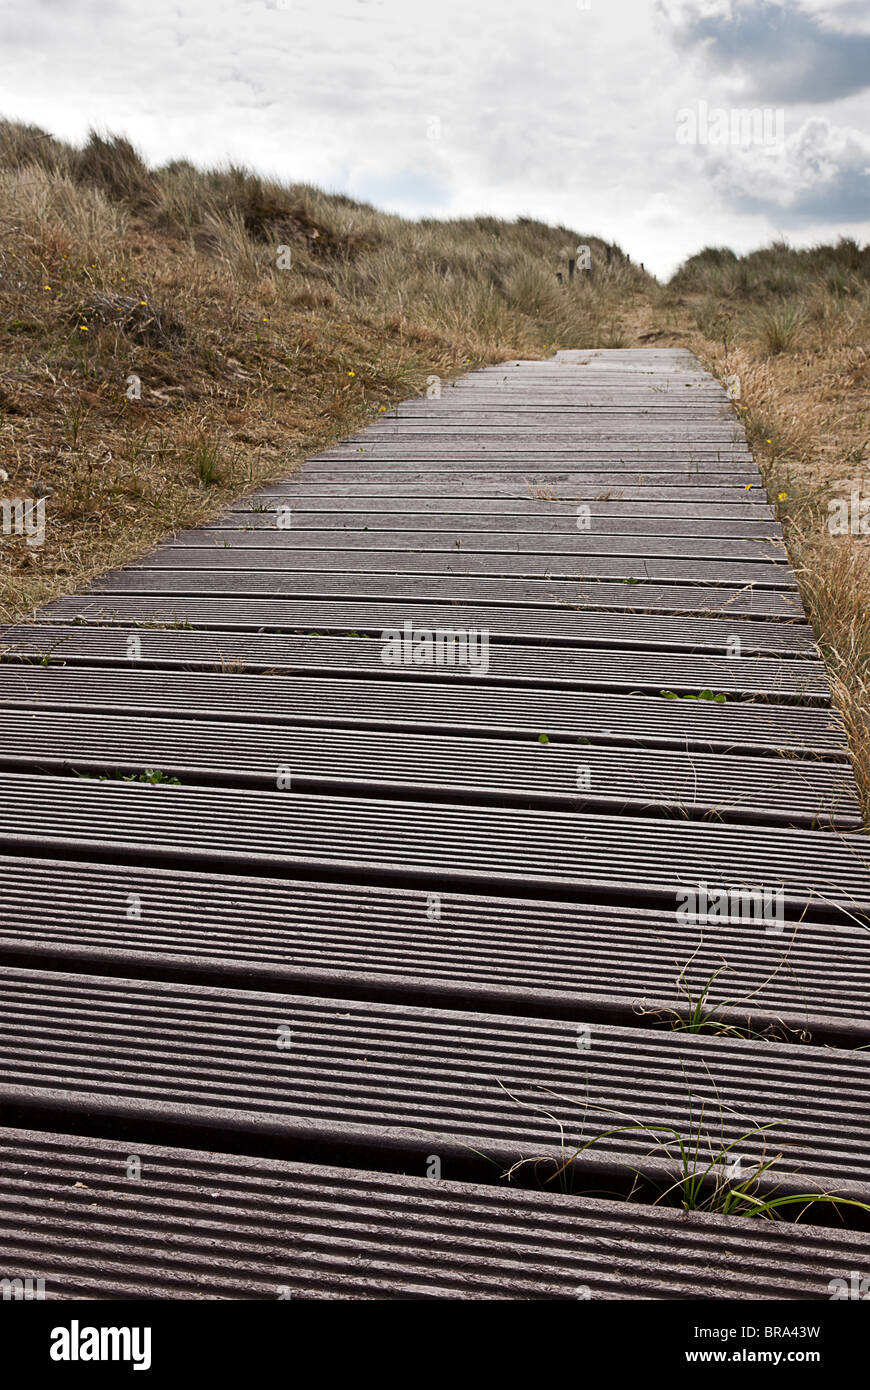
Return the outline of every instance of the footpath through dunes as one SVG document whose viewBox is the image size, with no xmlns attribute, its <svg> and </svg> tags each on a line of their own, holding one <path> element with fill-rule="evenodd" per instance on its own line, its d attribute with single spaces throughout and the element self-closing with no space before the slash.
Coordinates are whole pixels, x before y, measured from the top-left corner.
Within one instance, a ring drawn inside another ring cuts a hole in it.
<svg viewBox="0 0 870 1390">
<path fill-rule="evenodd" d="M 762 481 L 723 389 L 683 350 L 597 350 L 493 367 L 432 389 L 201 528 L 176 535 L 134 564 L 0 632 L 0 995 L 0 1274 L 44 1281 L 46 1298 L 831 1298 L 870 1258 L 870 1010 L 870 860 L 843 730 Z M 759 1201 L 805 1193 L 844 1199 L 810 1204 L 798 1224 L 720 1214 L 721 1196 L 741 1185 Z M 702 1212 L 679 1209 L 699 1176 Z"/>
</svg>

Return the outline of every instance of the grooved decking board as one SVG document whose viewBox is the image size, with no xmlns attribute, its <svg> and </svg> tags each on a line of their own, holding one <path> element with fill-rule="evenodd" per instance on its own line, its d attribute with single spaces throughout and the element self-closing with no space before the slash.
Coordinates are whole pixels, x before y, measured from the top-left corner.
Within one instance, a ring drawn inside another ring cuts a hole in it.
<svg viewBox="0 0 870 1390">
<path fill-rule="evenodd" d="M 331 508 L 343 497 L 345 507 L 370 503 L 375 510 L 408 510 L 414 498 L 435 510 L 473 507 L 478 512 L 544 515 L 586 500 L 593 516 L 728 517 L 738 519 L 775 519 L 775 513 L 762 488 L 741 486 L 700 488 L 648 488 L 611 479 L 596 491 L 586 478 L 559 489 L 536 486 L 532 471 L 522 477 L 506 477 L 477 484 L 457 478 L 454 483 L 425 485 L 397 480 L 393 483 L 328 483 L 313 481 L 303 471 L 277 484 L 268 485 L 235 501 L 229 510 L 265 509 L 294 500 L 316 508 Z"/>
<path fill-rule="evenodd" d="M 412 602 L 208 598 L 184 598 L 182 615 L 172 601 L 117 595 L 103 603 L 81 596 L 56 601 L 39 611 L 43 623 L 0 628 L 0 654 L 31 650 L 43 654 L 57 642 L 58 659 L 101 649 L 121 659 L 126 649 L 127 633 L 105 629 L 99 636 L 65 624 L 146 624 L 139 633 L 143 646 L 156 656 L 162 651 L 204 651 L 209 645 L 178 625 L 183 619 L 192 628 L 232 631 L 247 629 L 257 633 L 318 632 L 381 634 L 385 629 L 400 629 L 410 620 L 414 629 L 460 628 L 489 631 L 491 641 L 632 650 L 640 649 L 719 653 L 733 651 L 736 636 L 741 653 L 817 658 L 819 652 L 806 622 L 768 622 L 737 617 L 708 618 L 568 609 Z M 279 664 L 284 645 L 269 638 L 251 638 L 244 650 L 252 656 L 262 650 L 268 665 Z M 149 629 L 147 624 L 175 629 L 171 636 Z"/>
<path fill-rule="evenodd" d="M 602 474 L 613 479 L 622 475 L 642 481 L 647 471 L 665 483 L 689 486 L 706 482 L 727 478 L 737 481 L 760 480 L 759 471 L 749 455 L 711 447 L 707 454 L 692 455 L 684 448 L 653 450 L 626 449 L 609 453 L 599 445 L 586 451 L 567 446 L 540 451 L 529 450 L 516 439 L 474 448 L 459 441 L 435 448 L 424 443 L 385 442 L 362 449 L 334 450 L 311 466 L 312 478 L 325 480 L 335 474 L 358 474 L 395 470 L 401 474 L 425 471 L 425 475 L 480 473 L 501 474 L 522 471 Z"/>
<path fill-rule="evenodd" d="M 346 442 L 313 457 L 306 465 L 315 476 L 343 465 L 364 464 L 381 459 L 412 465 L 421 460 L 434 465 L 444 464 L 449 472 L 462 463 L 496 464 L 509 470 L 526 465 L 553 464 L 560 466 L 576 463 L 577 468 L 599 467 L 632 473 L 650 466 L 654 471 L 679 472 L 699 480 L 703 465 L 710 466 L 715 473 L 727 473 L 732 466 L 758 476 L 758 469 L 747 447 L 735 447 L 724 439 L 698 444 L 690 440 L 646 440 L 639 436 L 613 440 L 609 433 L 598 439 L 579 439 L 574 429 L 557 436 L 546 432 L 542 423 L 533 420 L 527 432 L 486 432 L 471 424 L 467 433 L 459 430 L 443 431 L 439 426 L 428 432 L 393 431 L 360 443 Z"/>
<path fill-rule="evenodd" d="M 721 554 L 721 538 L 666 538 L 611 536 L 592 537 L 566 527 L 563 532 L 550 535 L 476 532 L 467 530 L 419 532 L 410 536 L 407 531 L 383 529 L 376 525 L 361 529 L 280 529 L 274 526 L 267 531 L 262 528 L 182 531 L 161 546 L 161 553 L 196 550 L 204 551 L 210 561 L 212 550 L 273 550 L 286 556 L 309 550 L 321 554 L 328 550 L 379 550 L 402 553 L 406 551 L 440 553 L 450 556 L 487 553 L 547 556 L 546 568 L 552 555 L 587 556 L 592 555 L 654 557 L 695 557 L 708 560 Z M 730 559 L 785 563 L 786 555 L 782 541 L 730 539 L 727 548 Z"/>
<path fill-rule="evenodd" d="M 454 887 L 503 893 L 594 894 L 599 900 L 631 898 L 643 905 L 675 908 L 679 896 L 703 882 L 727 888 L 756 887 L 781 891 L 784 910 L 802 913 L 810 902 L 817 916 L 839 918 L 870 909 L 869 843 L 864 835 L 543 810 L 522 811 L 489 806 L 462 807 L 407 800 L 397 801 L 222 787 L 218 789 L 0 773 L 4 809 L 0 852 L 51 852 L 168 864 L 179 861 L 232 872 L 314 874 L 409 884 L 422 890 Z"/>
<path fill-rule="evenodd" d="M 736 454 L 751 456 L 745 440 L 740 438 L 740 426 L 726 406 L 708 422 L 699 421 L 696 409 L 686 408 L 654 419 L 651 410 L 584 412 L 582 407 L 547 407 L 540 409 L 473 407 L 456 403 L 435 409 L 433 403 L 407 407 L 397 415 L 372 421 L 367 427 L 311 456 L 315 460 L 356 448 L 377 447 L 380 443 L 415 438 L 449 447 L 456 438 L 474 448 L 487 448 L 504 440 L 518 440 L 533 453 L 568 446 L 582 451 L 601 446 L 605 452 L 619 452 L 623 447 L 713 452 L 720 447 Z M 620 416 L 616 431 L 612 415 Z"/>
<path fill-rule="evenodd" d="M 553 397 L 530 404 L 520 397 L 494 396 L 489 400 L 453 393 L 449 398 L 412 400 L 397 406 L 395 410 L 372 420 L 364 429 L 342 440 L 344 444 L 396 434 L 429 429 L 457 429 L 481 440 L 509 430 L 528 434 L 536 446 L 545 446 L 550 437 L 559 436 L 585 443 L 587 439 L 604 439 L 610 445 L 635 437 L 647 442 L 663 439 L 690 447 L 710 441 L 724 442 L 735 447 L 747 447 L 728 403 L 705 401 L 704 419 L 699 419 L 700 394 L 690 402 L 682 401 L 675 410 L 664 403 L 657 411 L 649 401 L 638 403 L 638 409 L 624 401 L 609 403 L 596 410 L 578 397 L 573 402 L 559 401 Z M 619 439 L 613 439 L 611 415 L 619 416 Z"/>
<path fill-rule="evenodd" d="M 704 422 L 697 418 L 701 395 L 674 408 L 653 409 L 649 403 L 609 403 L 596 410 L 578 398 L 574 403 L 552 396 L 534 405 L 524 404 L 520 395 L 475 399 L 470 396 L 455 396 L 449 401 L 417 401 L 400 405 L 394 413 L 384 415 L 342 442 L 348 445 L 361 440 L 429 432 L 460 432 L 471 438 L 486 440 L 489 436 L 516 433 L 526 435 L 536 447 L 546 447 L 551 438 L 571 439 L 583 445 L 590 440 L 602 440 L 612 447 L 624 440 L 674 443 L 689 448 L 717 443 L 746 448 L 728 404 L 707 401 Z M 619 416 L 618 439 L 612 428 L 612 416 Z"/>
<path fill-rule="evenodd" d="M 798 595 L 793 591 L 763 587 L 665 583 L 646 581 L 614 583 L 593 579 L 571 582 L 556 579 L 464 577 L 419 572 L 406 574 L 346 573 L 335 569 L 282 572 L 251 569 L 222 571 L 131 568 L 106 574 L 84 591 L 87 599 L 99 594 L 145 594 L 153 597 L 171 595 L 175 612 L 182 616 L 184 597 L 223 595 L 288 598 L 304 596 L 420 600 L 448 600 L 553 606 L 572 604 L 580 607 L 635 611 L 660 611 L 691 614 L 720 613 L 737 617 L 756 615 L 791 620 L 805 617 Z"/>
<path fill-rule="evenodd" d="M 59 1299 L 414 1299 L 510 1300 L 733 1299 L 822 1300 L 839 1284 L 851 1289 L 854 1270 L 868 1263 L 867 1235 L 681 1213 L 672 1210 L 438 1180 L 137 1144 L 143 1175 L 134 1185 L 127 1177 L 129 1144 L 13 1129 L 0 1138 L 0 1258 L 11 1276 L 45 1278 L 45 1299 Z"/>
<path fill-rule="evenodd" d="M 89 713 L 0 709 L 0 769 L 133 773 L 151 767 L 186 781 L 274 788 L 279 774 L 292 777 L 292 794 L 335 791 L 360 796 L 405 795 L 463 804 L 488 803 L 632 813 L 663 812 L 750 823 L 859 828 L 862 823 L 849 768 L 839 763 L 750 757 L 692 752 L 557 745 L 494 738 L 472 740 L 454 736 L 352 730 L 336 727 L 241 728 L 233 724 L 105 714 L 95 721 Z"/>
<path fill-rule="evenodd" d="M 456 517 L 467 517 L 486 529 L 512 528 L 544 531 L 566 524 L 576 525 L 577 504 L 566 500 L 539 501 L 495 494 L 481 498 L 395 495 L 383 493 L 352 499 L 346 490 L 309 489 L 300 482 L 298 488 L 239 500 L 219 519 L 205 524 L 203 530 L 218 526 L 275 525 L 274 511 L 280 506 L 292 505 L 294 516 L 316 518 L 312 525 L 359 524 L 369 515 L 380 518 L 380 523 L 399 527 L 419 523 L 421 527 L 453 525 Z M 746 503 L 711 503 L 694 506 L 668 502 L 618 501 L 587 503 L 590 527 L 620 534 L 667 534 L 669 527 L 679 528 L 671 534 L 714 534 L 717 527 L 727 528 L 722 534 L 771 535 L 782 536 L 782 530 L 770 507 Z"/>
<path fill-rule="evenodd" d="M 644 1008 L 649 1025 L 665 1010 L 684 1018 L 688 994 L 697 999 L 706 988 L 708 1005 L 736 1025 L 760 1030 L 779 1023 L 800 1031 L 832 1030 L 859 1043 L 870 1037 L 870 935 L 855 924 L 818 924 L 806 919 L 766 931 L 750 917 L 727 916 L 711 924 L 682 920 L 671 912 L 452 893 L 443 895 L 434 921 L 427 894 L 414 890 L 84 864 L 0 858 L 0 959 L 66 962 L 68 968 L 120 971 L 130 976 L 149 970 L 224 977 L 223 984 L 260 982 L 260 987 L 374 995 L 536 1012 L 556 1011 L 582 1019 L 635 1021 Z"/>
<path fill-rule="evenodd" d="M 823 664 L 809 659 L 794 660 L 596 650 L 566 651 L 560 648 L 492 644 L 488 646 L 484 666 L 436 665 L 433 659 L 387 664 L 392 639 L 379 637 L 338 637 L 282 635 L 279 640 L 256 642 L 252 646 L 208 643 L 195 646 L 193 637 L 173 650 L 228 660 L 246 661 L 248 655 L 260 664 L 273 655 L 276 667 L 288 672 L 338 672 L 392 679 L 443 679 L 464 684 L 482 683 L 612 691 L 642 691 L 667 699 L 673 694 L 696 696 L 702 690 L 733 695 L 752 695 L 810 704 L 829 703 L 830 692 Z M 74 652 L 94 652 L 135 663 L 139 660 L 130 644 L 132 634 L 107 629 L 81 634 L 70 630 L 68 636 L 48 627 L 40 632 L 33 645 L 56 661 L 67 661 Z M 136 629 L 141 655 L 155 651 L 155 635 L 147 629 Z M 414 633 L 422 640 L 420 628 L 399 629 L 399 638 L 414 656 Z"/>
<path fill-rule="evenodd" d="M 462 450 L 458 447 L 440 452 L 421 446 L 407 445 L 381 448 L 327 458 L 309 475 L 312 483 L 342 482 L 358 478 L 362 482 L 375 482 L 394 477 L 407 483 L 419 478 L 444 482 L 485 480 L 516 484 L 554 479 L 607 489 L 621 484 L 686 488 L 722 486 L 744 489 L 762 485 L 760 475 L 753 462 L 721 455 L 693 458 L 683 453 L 604 455 L 599 451 L 584 455 L 570 449 L 535 454 L 521 449 Z"/>
<path fill-rule="evenodd" d="M 50 1104 L 62 1120 L 99 1110 L 147 1132 L 148 1123 L 161 1118 L 194 1127 L 340 1146 L 354 1144 L 419 1160 L 435 1152 L 449 1162 L 481 1153 L 499 1165 L 560 1155 L 617 1127 L 621 1131 L 592 1143 L 577 1160 L 578 1177 L 639 1169 L 667 1182 L 678 1168 L 677 1142 L 659 1128 L 668 1125 L 713 1158 L 732 1143 L 751 1164 L 781 1153 L 776 1169 L 782 1187 L 870 1197 L 870 1083 L 864 1058 L 854 1052 L 620 1028 L 595 1022 L 587 1033 L 570 1021 L 476 1014 L 404 1006 L 92 977 L 7 967 L 0 982 L 0 1098 L 7 1104 Z"/>
<path fill-rule="evenodd" d="M 608 399 L 602 386 L 596 387 L 595 392 L 567 391 L 564 385 L 553 387 L 540 382 L 535 384 L 534 399 L 530 402 L 529 384 L 520 379 L 515 384 L 505 383 L 499 386 L 478 382 L 473 388 L 450 387 L 439 397 L 423 397 L 402 402 L 388 412 L 375 418 L 370 427 L 373 432 L 387 430 L 404 421 L 432 420 L 441 423 L 478 416 L 504 421 L 531 415 L 541 417 L 558 429 L 566 415 L 578 434 L 600 427 L 602 418 L 614 413 L 621 415 L 620 429 L 634 423 L 649 431 L 667 430 L 675 420 L 688 420 L 694 424 L 699 437 L 703 438 L 719 429 L 734 437 L 735 421 L 727 400 L 718 392 L 695 388 L 691 399 L 655 401 L 654 395 L 663 396 L 662 392 L 632 392 L 630 387 L 620 387 L 618 400 Z M 697 409 L 700 400 L 708 407 L 703 420 L 699 420 Z"/>
<path fill-rule="evenodd" d="M 327 515 L 305 503 L 304 507 L 292 506 L 292 532 L 307 535 L 312 531 L 337 537 L 347 531 L 359 534 L 376 531 L 400 533 L 414 532 L 429 539 L 438 534 L 484 539 L 497 532 L 500 540 L 511 535 L 530 545 L 545 537 L 594 539 L 601 546 L 609 541 L 653 539 L 712 542 L 726 538 L 766 547 L 781 541 L 781 526 L 775 521 L 704 520 L 680 518 L 606 517 L 590 514 L 588 532 L 577 531 L 577 509 L 553 506 L 552 514 L 529 512 L 523 515 L 473 513 L 463 510 L 436 512 L 371 510 L 353 511 L 331 510 Z M 179 532 L 173 539 L 180 540 L 186 536 L 208 537 L 278 530 L 277 514 L 238 510 L 195 531 Z"/>
<path fill-rule="evenodd" d="M 648 398 L 631 401 L 623 389 L 618 401 L 584 400 L 580 392 L 555 392 L 539 385 L 532 402 L 520 383 L 517 389 L 463 391 L 453 390 L 444 393 L 441 398 L 429 397 L 408 400 L 373 420 L 366 430 L 372 434 L 387 432 L 406 423 L 412 428 L 421 422 L 431 422 L 437 426 L 468 421 L 492 422 L 497 426 L 515 421 L 520 429 L 529 417 L 541 420 L 549 431 L 571 430 L 575 437 L 600 432 L 610 414 L 620 415 L 620 435 L 635 427 L 648 436 L 677 431 L 681 422 L 686 421 L 689 427 L 680 436 L 702 439 L 717 435 L 733 441 L 739 428 L 727 402 L 711 393 L 696 391 L 691 400 L 654 402 Z M 698 419 L 697 406 L 702 399 L 706 406 L 704 419 Z"/>
<path fill-rule="evenodd" d="M 709 423 L 701 424 L 690 408 L 664 413 L 657 420 L 649 409 L 592 411 L 560 405 L 527 410 L 515 404 L 506 407 L 452 403 L 447 409 L 407 408 L 391 418 L 386 416 L 313 457 L 320 458 L 336 451 L 409 438 L 448 445 L 457 437 L 472 447 L 489 447 L 495 442 L 518 440 L 532 452 L 545 451 L 553 447 L 602 448 L 607 452 L 620 451 L 622 447 L 712 452 L 719 447 L 746 456 L 749 452 L 727 407 L 717 410 Z M 618 416 L 618 434 L 613 430 L 614 416 Z"/>
<path fill-rule="evenodd" d="M 381 549 L 262 547 L 254 553 L 245 547 L 206 544 L 193 548 L 165 543 L 136 562 L 127 573 L 157 570 L 184 572 L 234 571 L 263 574 L 273 571 L 287 575 L 337 571 L 339 575 L 360 574 L 395 576 L 420 574 L 461 578 L 495 575 L 502 577 L 573 579 L 620 579 L 638 582 L 663 581 L 693 581 L 720 586 L 752 585 L 757 589 L 797 589 L 794 577 L 782 558 L 779 564 L 738 560 L 684 559 L 641 555 L 613 556 L 544 554 L 502 554 L 468 553 L 462 548 L 444 551 Z"/>
<path fill-rule="evenodd" d="M 595 434 L 570 428 L 558 432 L 538 417 L 528 417 L 525 426 L 488 427 L 472 417 L 462 426 L 434 422 L 415 427 L 401 426 L 367 435 L 364 439 L 345 441 L 312 457 L 315 473 L 358 458 L 363 464 L 370 460 L 387 459 L 410 463 L 422 459 L 436 464 L 474 461 L 496 461 L 510 468 L 525 462 L 562 463 L 573 460 L 581 467 L 600 465 L 626 471 L 650 465 L 657 469 L 697 471 L 700 464 L 708 464 L 717 472 L 725 472 L 730 464 L 754 473 L 758 471 L 748 448 L 734 444 L 726 434 L 696 441 L 690 434 L 691 426 L 669 437 L 619 429 L 619 438 L 614 441 L 612 429 Z"/>
<path fill-rule="evenodd" d="M 616 746 L 667 747 L 690 750 L 768 752 L 777 750 L 846 761 L 848 754 L 842 720 L 835 710 L 746 702 L 713 702 L 616 693 L 603 701 L 598 692 L 568 694 L 537 688 L 533 692 L 504 686 L 494 690 L 472 684 L 459 690 L 456 681 L 366 680 L 355 671 L 352 686 L 346 680 L 298 674 L 292 680 L 260 674 L 191 674 L 177 670 L 168 675 L 148 669 L 145 651 L 136 669 L 99 671 L 54 665 L 37 669 L 9 664 L 0 665 L 0 704 L 16 708 L 41 707 L 233 720 L 252 725 L 331 723 L 364 727 L 478 734 L 506 734 L 534 741 L 542 731 L 553 741 L 588 741 Z M 313 660 L 302 667 L 306 672 L 317 665 Z"/>
<path fill-rule="evenodd" d="M 720 446 L 738 453 L 748 454 L 746 443 L 737 436 L 739 429 L 727 407 L 715 408 L 709 421 L 701 424 L 697 417 L 697 398 L 694 411 L 689 407 L 663 411 L 657 419 L 650 408 L 586 410 L 581 402 L 576 407 L 552 405 L 529 409 L 516 404 L 472 404 L 455 401 L 446 407 L 434 408 L 434 404 L 402 407 L 396 415 L 376 420 L 360 432 L 323 451 L 329 453 L 339 449 L 409 437 L 430 438 L 449 443 L 455 435 L 474 445 L 486 446 L 492 442 L 517 437 L 533 451 L 546 450 L 552 446 L 573 445 L 581 449 L 601 445 L 607 450 L 618 450 L 625 445 L 636 447 L 712 450 Z M 613 430 L 614 416 L 618 418 L 618 434 Z"/>
<path fill-rule="evenodd" d="M 426 475 L 415 481 L 397 480 L 394 474 L 386 473 L 381 481 L 357 480 L 337 482 L 311 482 L 305 475 L 250 495 L 250 505 L 266 505 L 270 499 L 287 502 L 290 487 L 294 498 L 323 500 L 339 498 L 361 501 L 383 499 L 404 507 L 408 498 L 470 502 L 481 499 L 498 505 L 532 501 L 583 501 L 606 504 L 610 502 L 641 508 L 643 514 L 673 515 L 684 510 L 698 516 L 723 513 L 764 517 L 773 515 L 764 491 L 759 485 L 699 483 L 693 487 L 672 483 L 668 486 L 616 480 L 611 472 L 594 478 L 565 472 L 538 480 L 536 469 L 531 468 L 523 476 L 512 479 L 504 476 L 460 477 L 450 481 L 437 481 Z"/>
<path fill-rule="evenodd" d="M 724 465 L 721 473 L 667 472 L 633 465 L 632 470 L 614 471 L 608 464 L 596 465 L 597 472 L 579 471 L 575 464 L 554 458 L 551 464 L 516 458 L 514 476 L 535 494 L 566 496 L 587 500 L 599 498 L 603 493 L 616 492 L 624 496 L 639 495 L 675 499 L 687 497 L 703 500 L 729 500 L 739 491 L 762 486 L 757 473 Z M 372 467 L 363 467 L 363 461 L 349 461 L 345 468 L 334 465 L 315 476 L 320 484 L 340 484 L 352 479 L 361 496 L 365 485 L 419 484 L 434 490 L 444 487 L 446 495 L 461 495 L 461 489 L 480 489 L 485 496 L 487 484 L 504 488 L 511 472 L 501 460 L 479 459 L 475 467 L 467 467 L 474 460 L 455 460 L 451 466 L 438 467 L 429 457 L 402 463 L 392 460 L 372 460 Z"/>
<path fill-rule="evenodd" d="M 320 457 L 318 466 L 305 471 L 311 484 L 358 479 L 371 482 L 395 477 L 399 481 L 440 479 L 444 483 L 483 480 L 516 486 L 545 477 L 608 488 L 627 484 L 686 488 L 724 486 L 734 489 L 762 485 L 759 470 L 750 457 L 723 456 L 718 448 L 706 456 L 691 456 L 684 450 L 608 453 L 600 449 L 584 451 L 567 447 L 538 452 L 518 447 L 463 448 L 458 444 L 437 450 L 422 443 L 402 445 L 397 443 L 338 451 Z"/>
</svg>

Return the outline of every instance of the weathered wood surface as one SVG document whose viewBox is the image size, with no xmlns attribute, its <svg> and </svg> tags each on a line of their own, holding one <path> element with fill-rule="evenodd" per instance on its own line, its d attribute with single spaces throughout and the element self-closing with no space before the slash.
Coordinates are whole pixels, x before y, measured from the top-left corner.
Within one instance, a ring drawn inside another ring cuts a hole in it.
<svg viewBox="0 0 870 1390">
<path fill-rule="evenodd" d="M 870 1096 L 866 1058 L 870 872 L 845 736 L 759 473 L 724 391 L 685 351 L 567 351 L 546 362 L 509 362 L 443 385 L 440 397 L 410 401 L 276 483 L 0 635 L 0 994 L 0 1092 L 8 1125 L 0 1134 L 0 1267 L 48 1278 L 48 1297 L 273 1297 L 276 1283 L 300 1297 L 572 1297 L 585 1279 L 593 1297 L 828 1298 L 829 1282 L 867 1264 L 867 1235 L 683 1216 L 652 1205 L 499 1190 L 499 1165 L 549 1155 L 627 1121 L 630 1127 L 582 1150 L 577 1187 L 618 1192 L 634 1168 L 667 1185 L 676 1155 L 643 1129 L 654 1120 L 700 1135 L 704 1157 L 769 1123 L 780 1188 L 870 1194 Z M 117 1201 L 115 1164 L 135 1144 L 156 1173 L 133 1206 Z M 663 1028 L 703 991 L 729 1034 Z M 687 896 L 719 893 L 724 909 L 686 916 Z M 747 916 L 743 894 L 760 894 L 775 913 Z M 434 1152 L 446 1182 L 425 1176 Z"/>
</svg>

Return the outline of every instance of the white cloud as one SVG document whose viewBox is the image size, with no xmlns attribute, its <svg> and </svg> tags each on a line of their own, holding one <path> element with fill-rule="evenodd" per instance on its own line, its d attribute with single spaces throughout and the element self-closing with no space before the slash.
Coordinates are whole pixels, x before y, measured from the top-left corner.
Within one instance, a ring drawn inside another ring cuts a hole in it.
<svg viewBox="0 0 870 1390">
<path fill-rule="evenodd" d="M 750 146 L 745 149 L 729 148 L 718 149 L 710 155 L 714 183 L 728 200 L 745 207 L 777 209 L 794 221 L 820 218 L 870 221 L 870 139 L 859 131 L 833 126 L 826 118 L 813 117 L 779 147 Z"/>
<path fill-rule="evenodd" d="M 592 0 L 588 12 L 571 0 L 438 0 L 289 0 L 147 0 L 31 0 L 27 9 L 6 8 L 0 16 L 0 87 L 4 114 L 36 123 L 66 138 L 81 139 L 90 126 L 126 133 L 155 163 L 182 156 L 210 165 L 231 159 L 285 179 L 320 184 L 413 215 L 528 214 L 620 241 L 635 259 L 664 274 L 686 254 L 712 241 L 744 248 L 774 234 L 788 209 L 788 179 L 811 201 L 812 140 L 772 176 L 773 195 L 764 202 L 760 162 L 733 168 L 674 142 L 675 112 L 701 98 L 728 105 L 736 83 L 754 80 L 758 65 L 739 45 L 718 71 L 705 63 L 709 44 L 687 40 L 693 22 L 722 23 L 738 6 L 735 0 L 685 0 L 667 5 L 669 19 L 647 0 Z M 852 145 L 838 152 L 836 137 L 816 137 L 819 168 L 839 168 L 839 179 L 818 174 L 814 187 L 831 195 L 811 210 L 834 237 L 857 217 L 848 182 L 863 187 Z M 836 127 L 870 128 L 870 96 L 857 92 Z M 798 7 L 815 36 L 835 22 L 807 0 Z M 830 2 L 836 25 L 857 33 L 852 5 Z M 796 123 L 827 112 L 796 105 Z M 426 139 L 431 115 L 441 120 L 441 139 Z"/>
<path fill-rule="evenodd" d="M 840 0 L 659 0 L 659 9 L 670 24 L 675 40 L 686 51 L 696 50 L 711 69 L 731 75 L 739 91 L 756 100 L 796 102 L 837 100 L 870 87 L 870 23 L 854 3 Z"/>
</svg>

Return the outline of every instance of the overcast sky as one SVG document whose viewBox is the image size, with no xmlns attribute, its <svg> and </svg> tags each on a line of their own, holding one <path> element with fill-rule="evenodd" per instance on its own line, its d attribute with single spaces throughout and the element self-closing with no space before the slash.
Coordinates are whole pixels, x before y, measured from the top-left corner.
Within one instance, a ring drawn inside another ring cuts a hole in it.
<svg viewBox="0 0 870 1390">
<path fill-rule="evenodd" d="M 528 214 L 616 240 L 649 269 L 666 276 L 686 255 L 710 243 L 745 250 L 781 235 L 799 245 L 840 235 L 870 238 L 870 8 L 865 0 L 112 0 L 0 0 L 0 113 L 79 141 L 90 127 L 127 134 L 152 162 L 183 156 L 210 165 L 231 159 L 287 180 L 315 183 L 408 215 Z M 676 130 L 703 101 L 711 111 L 752 106 L 782 112 L 784 140 L 746 145 L 679 143 Z"/>
</svg>

